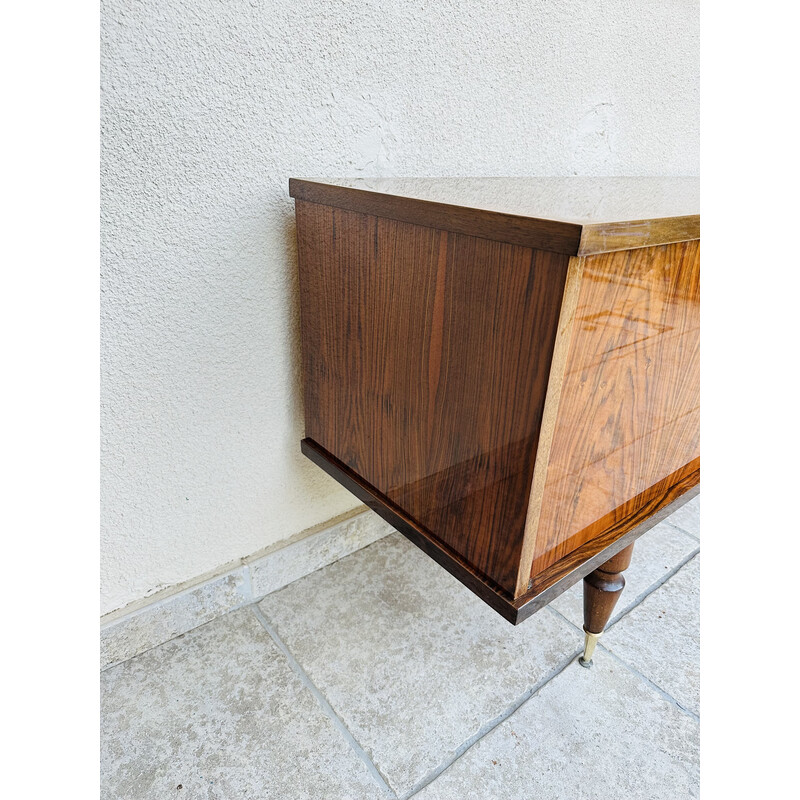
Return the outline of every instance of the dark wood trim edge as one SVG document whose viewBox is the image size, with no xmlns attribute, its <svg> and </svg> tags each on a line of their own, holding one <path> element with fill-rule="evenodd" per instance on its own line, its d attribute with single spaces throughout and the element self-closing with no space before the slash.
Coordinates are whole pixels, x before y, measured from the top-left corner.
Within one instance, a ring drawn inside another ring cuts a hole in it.
<svg viewBox="0 0 800 800">
<path fill-rule="evenodd" d="M 591 572 L 614 556 L 698 494 L 700 474 L 698 458 L 698 468 L 673 484 L 668 492 L 622 520 L 602 534 L 569 554 L 538 575 L 531 590 L 512 602 L 518 611 L 516 625 L 550 602 Z"/>
<path fill-rule="evenodd" d="M 293 178 L 289 178 L 289 194 L 296 199 L 428 227 L 574 256 L 578 253 L 582 232 L 581 224 L 535 218 L 423 200 Z"/>
<path fill-rule="evenodd" d="M 306 438 L 301 441 L 301 452 L 374 511 L 513 625 L 519 624 L 604 563 L 699 493 L 699 468 L 675 484 L 667 494 L 619 522 L 605 533 L 572 552 L 542 573 L 531 591 L 515 600 L 503 589 L 468 565 L 455 553 L 407 516 L 387 498 L 312 439 Z M 651 516 L 641 519 L 648 512 Z"/>
<path fill-rule="evenodd" d="M 445 544 L 438 540 L 401 510 L 386 497 L 312 439 L 306 438 L 301 441 L 301 452 L 418 547 L 422 550 L 510 622 L 516 624 L 517 611 L 511 601 L 511 595 L 465 562 Z"/>
<path fill-rule="evenodd" d="M 633 220 L 582 225 L 577 223 L 531 217 L 419 199 L 295 178 L 289 178 L 289 195 L 295 199 L 478 237 L 575 256 L 582 256 L 668 244 L 700 238 L 700 216 L 696 214 L 645 220 Z"/>
</svg>

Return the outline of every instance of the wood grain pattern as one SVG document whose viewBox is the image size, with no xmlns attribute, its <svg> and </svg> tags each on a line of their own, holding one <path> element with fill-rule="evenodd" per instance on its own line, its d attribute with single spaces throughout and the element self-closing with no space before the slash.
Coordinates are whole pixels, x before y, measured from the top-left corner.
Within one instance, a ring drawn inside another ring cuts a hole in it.
<svg viewBox="0 0 800 800">
<path fill-rule="evenodd" d="M 699 457 L 699 242 L 682 243 L 587 257 L 552 445 L 535 544 L 531 578 L 535 585 L 536 576 L 615 522 L 629 515 L 638 503 L 646 503 L 649 491 L 657 495 L 664 491 L 663 479 L 693 465 Z"/>
<path fill-rule="evenodd" d="M 698 460 L 661 481 L 657 490 L 651 488 L 628 504 L 629 512 L 624 516 L 609 515 L 603 527 L 596 530 L 595 535 L 582 545 L 536 575 L 528 592 L 514 599 L 511 604 L 517 609 L 516 625 L 548 603 L 580 579 L 619 552 L 699 493 L 700 472 Z"/>
<path fill-rule="evenodd" d="M 580 256 L 647 247 L 700 239 L 700 222 L 699 215 L 687 215 L 676 217 L 586 225 L 582 229 L 578 252 Z"/>
<path fill-rule="evenodd" d="M 566 256 L 297 200 L 297 209 L 306 435 L 403 512 L 427 536 L 458 553 L 469 568 L 511 593 L 515 590 L 532 473 L 568 262 Z"/>
<path fill-rule="evenodd" d="M 309 181 L 292 179 L 290 183 L 290 194 L 296 199 L 379 216 L 383 218 L 433 227 L 442 230 L 565 254 L 576 254 L 580 246 L 581 226 L 573 223 L 527 217 L 447 204 L 407 198 L 385 193 L 336 186 Z"/>
<path fill-rule="evenodd" d="M 569 349 L 580 290 L 585 259 L 572 257 L 569 263 L 547 389 L 527 511 L 515 591 L 515 597 L 525 593 L 530 587 L 531 569 L 535 553 L 535 549 L 552 443 L 558 417 L 558 411 Z"/>
<path fill-rule="evenodd" d="M 418 547 L 432 558 L 512 624 L 518 624 L 546 605 L 603 563 L 611 558 L 695 496 L 699 490 L 699 468 L 693 472 L 684 470 L 662 482 L 663 490 L 659 495 L 650 490 L 647 502 L 633 504 L 635 511 L 612 524 L 594 538 L 538 575 L 531 590 L 517 598 L 467 563 L 459 554 L 421 527 L 400 508 L 336 458 L 310 439 L 301 441 L 302 452 Z"/>
<path fill-rule="evenodd" d="M 301 451 L 310 459 L 371 509 L 379 515 L 509 621 L 516 625 L 518 612 L 512 601 L 512 594 L 463 559 L 461 555 L 422 527 L 391 500 L 369 484 L 335 457 L 312 440 L 307 438 L 301 441 Z"/>
<path fill-rule="evenodd" d="M 504 181 L 491 181 L 493 210 L 390 194 L 384 180 L 379 191 L 293 180 L 296 201 L 306 437 L 302 451 L 515 625 L 609 559 L 689 497 L 699 480 L 699 379 L 699 216 L 689 215 L 628 221 L 602 216 L 611 209 L 627 209 L 649 184 L 643 179 L 607 179 L 629 196 L 558 199 L 560 181 L 512 183 L 518 195 L 508 200 Z M 582 214 L 582 222 L 506 214 L 502 207 L 562 208 Z M 398 179 L 399 184 L 445 198 L 467 191 L 464 184 Z M 674 210 L 679 204 L 665 189 L 641 208 Z M 530 205 L 526 191 L 537 186 Z"/>
<path fill-rule="evenodd" d="M 673 179 L 677 185 L 646 178 L 596 179 L 565 178 L 561 179 L 437 179 L 387 179 L 371 181 L 351 181 L 352 186 L 290 178 L 290 195 L 296 199 L 435 228 L 573 256 L 645 247 L 696 239 L 700 236 L 699 214 L 671 215 L 678 202 L 696 203 L 696 182 L 691 182 L 693 190 L 687 193 L 686 179 Z M 462 204 L 421 199 L 416 194 L 464 199 Z M 623 216 L 644 207 L 654 215 L 640 220 Z M 490 192 L 492 197 L 488 208 L 466 205 L 469 199 L 485 200 Z M 607 183 L 618 196 L 603 196 L 603 182 Z M 511 199 L 512 192 L 522 192 L 522 198 Z M 380 191 L 368 189 L 372 185 Z"/>
</svg>

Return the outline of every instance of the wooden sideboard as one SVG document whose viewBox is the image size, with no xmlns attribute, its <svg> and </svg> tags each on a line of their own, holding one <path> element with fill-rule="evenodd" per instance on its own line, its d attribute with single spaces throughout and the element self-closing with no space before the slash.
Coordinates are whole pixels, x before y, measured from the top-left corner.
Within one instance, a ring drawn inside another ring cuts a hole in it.
<svg viewBox="0 0 800 800">
<path fill-rule="evenodd" d="M 586 663 L 622 589 L 634 539 L 699 491 L 699 213 L 696 178 L 399 179 L 290 180 L 290 195 L 295 198 L 300 282 L 302 365 L 306 436 L 301 445 L 305 454 L 510 621 L 518 623 L 584 577 Z"/>
</svg>

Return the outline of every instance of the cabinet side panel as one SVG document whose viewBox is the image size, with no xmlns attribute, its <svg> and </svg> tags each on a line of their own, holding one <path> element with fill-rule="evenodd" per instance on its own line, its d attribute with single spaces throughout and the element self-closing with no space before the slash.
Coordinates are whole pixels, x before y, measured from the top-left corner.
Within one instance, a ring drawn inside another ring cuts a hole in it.
<svg viewBox="0 0 800 800">
<path fill-rule="evenodd" d="M 467 564 L 511 594 L 514 590 L 546 386 L 568 261 L 567 256 L 333 208 L 298 202 L 306 414 L 306 434 L 405 512 L 417 525 L 460 555 Z"/>
<path fill-rule="evenodd" d="M 548 468 L 536 538 L 532 577 L 607 529 L 652 502 L 654 493 L 662 492 L 669 476 L 682 474 L 699 456 L 699 240 L 586 257 Z"/>
</svg>

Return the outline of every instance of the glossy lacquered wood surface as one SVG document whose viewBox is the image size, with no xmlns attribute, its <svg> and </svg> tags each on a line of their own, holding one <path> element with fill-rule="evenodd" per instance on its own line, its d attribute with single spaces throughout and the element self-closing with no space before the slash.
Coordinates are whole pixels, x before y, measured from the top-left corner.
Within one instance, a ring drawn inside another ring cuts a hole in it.
<svg viewBox="0 0 800 800">
<path fill-rule="evenodd" d="M 641 535 L 668 509 L 682 503 L 699 481 L 698 325 L 699 321 L 699 220 L 670 182 L 606 178 L 604 183 L 490 180 L 471 183 L 393 179 L 338 185 L 292 180 L 297 220 L 306 437 L 302 451 L 513 623 L 521 621 Z M 454 205 L 453 200 L 469 201 L 470 192 L 485 194 L 480 207 Z M 512 212 L 558 211 L 561 218 L 547 219 Z M 600 191 L 571 194 L 551 203 L 566 186 Z M 672 184 L 692 194 L 691 183 Z"/>
<path fill-rule="evenodd" d="M 584 631 L 596 634 L 602 634 L 625 587 L 625 580 L 622 573 L 629 567 L 633 556 L 633 543 L 604 563 L 584 578 Z"/>
<path fill-rule="evenodd" d="M 651 488 L 641 496 L 633 499 L 624 514 L 609 515 L 597 529 L 594 536 L 582 545 L 539 573 L 532 579 L 530 589 L 524 594 L 513 599 L 512 605 L 518 612 L 514 623 L 519 623 L 552 600 L 577 580 L 576 576 L 583 577 L 630 544 L 699 493 L 700 472 L 699 459 L 660 482 L 657 488 Z"/>
<path fill-rule="evenodd" d="M 533 547 L 531 579 L 617 522 L 668 489 L 665 479 L 699 469 L 699 242 L 695 241 L 586 257 L 560 394 L 557 418 L 548 457 L 547 474 Z"/>
<path fill-rule="evenodd" d="M 631 514 L 610 524 L 607 529 L 538 575 L 531 589 L 522 596 L 516 597 L 472 567 L 454 550 L 423 529 L 400 508 L 323 448 L 308 438 L 300 442 L 303 453 L 432 558 L 512 624 L 519 624 L 630 544 L 695 496 L 699 488 L 699 469 L 693 472 L 682 471 L 681 475 L 665 480 L 659 494 L 649 493 L 647 504 L 638 504 Z"/>
<path fill-rule="evenodd" d="M 580 255 L 651 246 L 699 238 L 699 181 L 694 178 L 396 178 L 334 179 L 323 181 L 291 179 L 290 194 L 297 199 L 495 240 L 572 255 Z"/>
<path fill-rule="evenodd" d="M 414 527 L 455 553 L 477 575 L 512 595 L 515 589 L 534 461 L 568 262 L 564 255 L 301 201 L 296 202 L 299 260 L 306 436 L 409 518 Z"/>
</svg>

